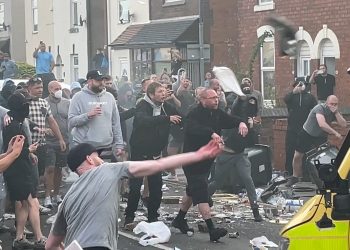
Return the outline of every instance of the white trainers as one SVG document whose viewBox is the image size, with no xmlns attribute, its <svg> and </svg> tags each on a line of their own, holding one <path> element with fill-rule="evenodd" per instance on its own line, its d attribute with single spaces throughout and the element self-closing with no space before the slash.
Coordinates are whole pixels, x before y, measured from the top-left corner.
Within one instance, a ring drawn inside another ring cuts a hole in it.
<svg viewBox="0 0 350 250">
<path fill-rule="evenodd" d="M 52 209 L 53 207 L 52 200 L 51 202 L 51 197 L 45 197 L 44 203 L 44 207 Z"/>
<path fill-rule="evenodd" d="M 167 175 L 162 177 L 163 180 L 176 181 L 178 181 L 178 178 L 176 174 L 174 175 L 170 173 Z"/>
<path fill-rule="evenodd" d="M 72 172 L 70 172 L 69 176 L 63 179 L 64 182 L 67 183 L 72 183 L 76 181 L 79 177 L 76 173 Z"/>
<path fill-rule="evenodd" d="M 41 205 L 39 205 L 39 211 L 41 215 L 45 215 L 49 213 L 50 211 L 51 213 L 51 209 L 45 207 Z"/>
<path fill-rule="evenodd" d="M 62 203 L 62 199 L 60 195 L 55 195 L 57 196 L 52 197 L 52 203 L 57 206 L 61 203 Z"/>
</svg>

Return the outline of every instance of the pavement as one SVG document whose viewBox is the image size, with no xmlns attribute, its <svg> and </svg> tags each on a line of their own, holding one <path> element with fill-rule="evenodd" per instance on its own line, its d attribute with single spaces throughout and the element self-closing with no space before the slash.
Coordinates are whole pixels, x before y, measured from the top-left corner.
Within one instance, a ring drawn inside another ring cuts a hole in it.
<svg viewBox="0 0 350 250">
<path fill-rule="evenodd" d="M 234 249 L 252 249 L 249 242 L 252 239 L 256 237 L 265 236 L 276 244 L 280 241 L 279 232 L 283 226 L 291 218 L 292 214 L 284 214 L 282 220 L 280 216 L 278 219 L 268 214 L 264 217 L 264 210 L 265 204 L 260 204 L 262 214 L 264 218 L 264 222 L 254 222 L 247 198 L 244 194 L 237 195 L 222 193 L 214 196 L 214 204 L 212 212 L 214 222 L 217 226 L 226 228 L 231 233 L 238 232 L 240 237 L 236 238 L 223 237 L 219 243 L 210 243 L 208 233 L 199 232 L 198 224 L 204 223 L 196 207 L 190 209 L 186 217 L 187 217 L 190 227 L 193 227 L 195 231 L 193 236 L 181 234 L 178 230 L 170 226 L 171 221 L 176 215 L 179 209 L 181 198 L 185 190 L 185 178 L 181 169 L 177 171 L 179 181 L 165 181 L 165 186 L 163 186 L 163 201 L 160 208 L 161 220 L 167 224 L 171 230 L 172 234 L 169 242 L 165 244 L 161 244 L 151 247 L 143 247 L 138 242 L 140 235 L 135 235 L 132 231 L 127 231 L 122 228 L 123 222 L 123 211 L 126 206 L 125 200 L 120 202 L 121 207 L 119 229 L 118 249 L 182 249 L 195 250 L 202 249 L 219 250 Z M 41 216 L 41 224 L 44 235 L 48 236 L 52 224 L 46 223 L 47 218 L 55 214 L 57 207 L 50 214 Z M 0 237 L 3 249 L 11 249 L 13 238 L 9 233 L 2 233 Z M 135 220 L 145 220 L 147 212 L 144 208 L 140 207 L 137 213 Z M 64 184 L 61 191 L 65 193 L 71 184 Z M 5 223 L 9 226 L 13 226 L 14 220 L 9 219 Z M 39 191 L 39 197 L 43 198 L 43 192 Z"/>
</svg>

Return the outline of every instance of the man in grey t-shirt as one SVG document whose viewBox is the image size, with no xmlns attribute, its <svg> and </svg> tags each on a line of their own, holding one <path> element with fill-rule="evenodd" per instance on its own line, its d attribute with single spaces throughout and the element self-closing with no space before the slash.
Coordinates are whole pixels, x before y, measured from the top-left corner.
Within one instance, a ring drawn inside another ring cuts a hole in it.
<svg viewBox="0 0 350 250">
<path fill-rule="evenodd" d="M 183 166 L 216 157 L 221 150 L 221 146 L 216 142 L 212 141 L 195 152 L 180 154 L 156 160 L 114 163 L 104 163 L 98 155 L 96 148 L 90 144 L 84 143 L 80 144 L 71 150 L 68 155 L 68 164 L 71 170 L 76 172 L 80 177 L 71 187 L 67 193 L 58 211 L 57 216 L 45 246 L 47 250 L 60 249 L 64 249 L 63 240 L 67 246 L 75 240 L 80 244 L 83 249 L 92 248 L 117 250 L 117 237 L 119 201 L 119 184 L 121 179 L 127 177 L 139 177 L 151 175 L 168 169 L 172 169 L 182 165 Z"/>
<path fill-rule="evenodd" d="M 328 134 L 334 134 L 338 139 L 342 138 L 341 134 L 332 128 L 330 124 L 334 121 L 336 121 L 340 127 L 346 127 L 347 124 L 345 120 L 338 110 L 338 99 L 335 95 L 330 95 L 327 99 L 326 103 L 316 105 L 310 112 L 308 117 L 305 123 L 304 122 L 303 128 L 298 135 L 297 141 L 296 148 L 293 160 L 293 175 L 287 182 L 286 186 L 291 186 L 299 181 L 299 178 L 302 177 L 302 160 L 305 153 L 309 151 L 313 148 L 327 141 Z"/>
</svg>

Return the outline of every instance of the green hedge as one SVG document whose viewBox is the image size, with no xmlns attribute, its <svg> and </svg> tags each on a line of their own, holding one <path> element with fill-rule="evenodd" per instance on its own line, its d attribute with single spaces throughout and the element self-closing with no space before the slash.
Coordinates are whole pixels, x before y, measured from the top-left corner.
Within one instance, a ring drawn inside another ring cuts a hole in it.
<svg viewBox="0 0 350 250">
<path fill-rule="evenodd" d="M 16 78 L 21 79 L 26 78 L 28 76 L 34 76 L 36 74 L 35 67 L 24 62 L 16 62 L 16 63 L 18 67 L 18 72 Z"/>
</svg>

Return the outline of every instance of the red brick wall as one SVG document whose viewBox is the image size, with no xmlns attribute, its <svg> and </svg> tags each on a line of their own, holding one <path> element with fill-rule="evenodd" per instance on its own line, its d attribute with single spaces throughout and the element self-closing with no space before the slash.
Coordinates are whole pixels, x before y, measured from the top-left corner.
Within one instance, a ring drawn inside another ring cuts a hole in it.
<svg viewBox="0 0 350 250">
<path fill-rule="evenodd" d="M 350 98 L 346 98 L 350 95 L 350 77 L 346 74 L 346 70 L 350 65 L 350 38 L 349 34 L 350 20 L 349 16 L 350 10 L 349 0 L 339 0 L 335 1 L 325 0 L 311 1 L 299 0 L 281 1 L 275 0 L 275 10 L 259 12 L 254 13 L 254 6 L 258 2 L 255 0 L 210 0 L 210 7 L 213 13 L 213 23 L 211 27 L 211 43 L 214 47 L 212 65 L 223 64 L 232 65 L 232 54 L 228 53 L 228 47 L 226 41 L 231 41 L 234 46 L 233 50 L 239 53 L 234 57 L 239 58 L 241 65 L 246 66 L 253 48 L 257 41 L 257 35 L 256 31 L 259 27 L 267 24 L 265 18 L 271 15 L 277 15 L 284 16 L 292 22 L 296 30 L 301 26 L 309 33 L 314 41 L 317 34 L 322 28 L 324 23 L 335 33 L 338 39 L 340 48 L 340 59 L 336 59 L 336 69 L 338 73 L 336 76 L 336 95 L 339 97 L 341 106 L 350 106 Z M 278 57 L 278 43 L 276 42 L 276 59 L 275 66 L 277 90 L 277 98 L 282 99 L 287 92 L 289 83 L 294 79 L 294 61 L 287 57 Z M 256 89 L 260 88 L 259 58 L 257 58 L 253 78 Z M 311 70 L 314 70 L 318 64 L 318 60 L 312 60 Z M 276 41 L 280 38 L 276 35 Z"/>
<path fill-rule="evenodd" d="M 287 127 L 287 119 L 279 119 L 273 120 L 271 119 L 269 123 L 274 122 L 273 126 L 269 124 L 264 125 L 267 127 L 265 131 L 268 131 L 268 127 L 273 127 L 272 131 L 272 143 L 267 145 L 270 145 L 272 149 L 273 159 L 273 167 L 278 170 L 285 171 L 285 139 Z M 345 128 L 340 127 L 336 124 L 331 126 L 343 136 L 342 140 L 337 139 L 336 137 L 332 135 L 328 137 L 328 141 L 329 141 L 331 145 L 334 145 L 340 148 L 350 128 L 350 124 Z"/>
</svg>

